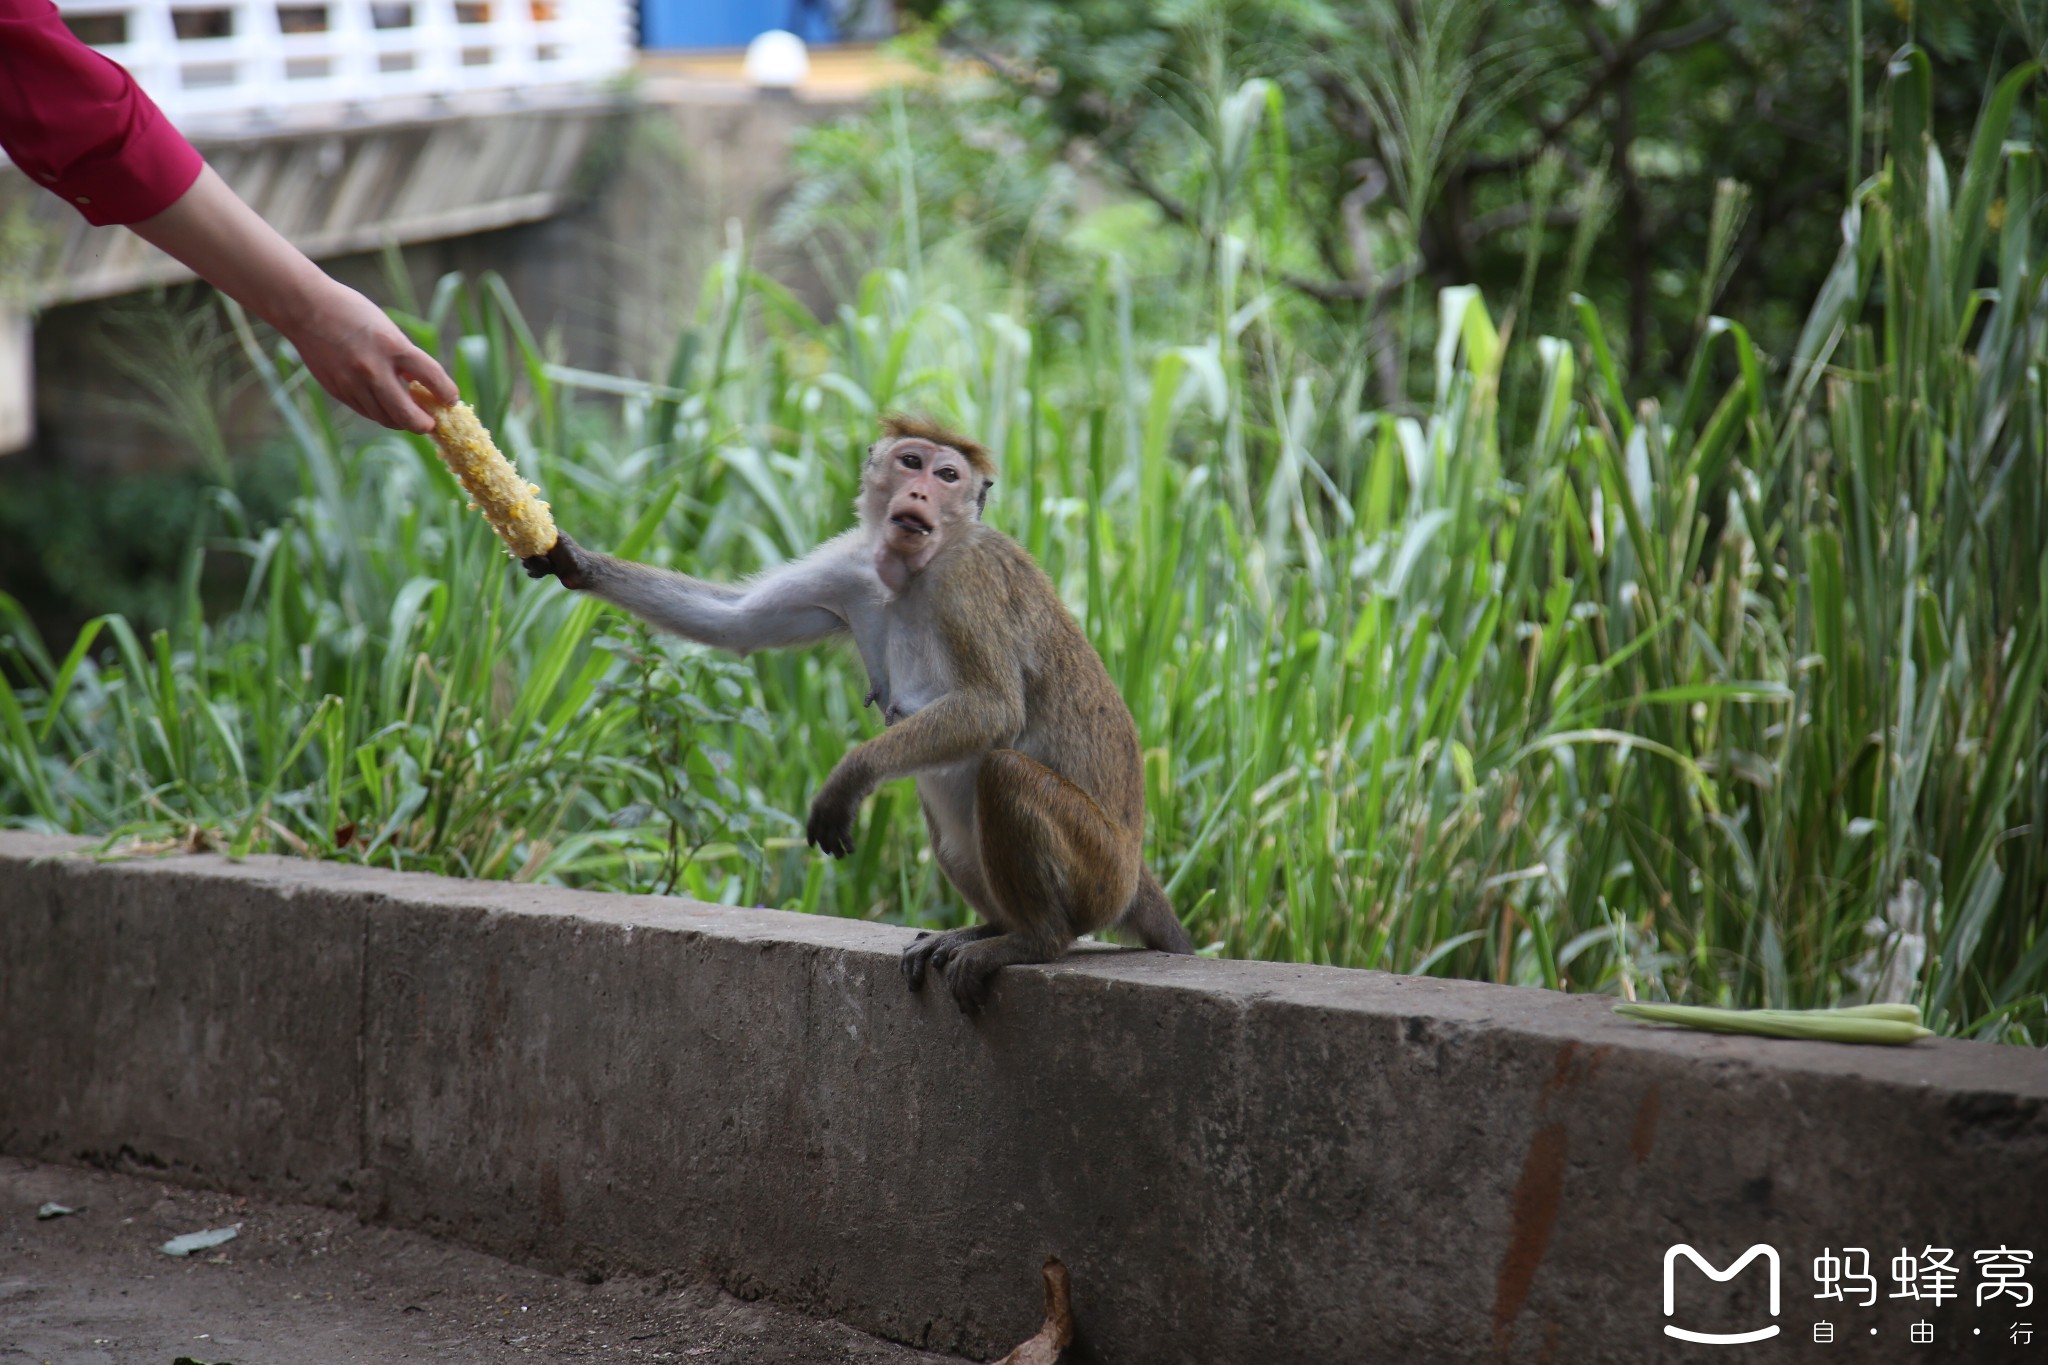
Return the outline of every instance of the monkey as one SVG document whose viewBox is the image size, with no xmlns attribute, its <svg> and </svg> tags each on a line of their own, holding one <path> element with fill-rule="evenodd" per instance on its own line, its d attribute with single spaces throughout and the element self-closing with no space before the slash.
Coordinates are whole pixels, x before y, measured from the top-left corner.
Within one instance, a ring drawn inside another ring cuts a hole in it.
<svg viewBox="0 0 2048 1365">
<path fill-rule="evenodd" d="M 849 856 L 860 804 L 885 780 L 913 776 L 936 862 L 981 922 L 969 928 L 918 935 L 899 963 L 911 992 L 938 976 L 964 1013 L 979 1013 L 1001 967 L 1053 961 L 1083 935 L 1113 927 L 1162 952 L 1190 954 L 1194 947 L 1156 877 L 1142 864 L 1144 801 L 1142 762 L 1134 720 L 1100 658 L 1027 550 L 981 520 L 998 469 L 984 446 L 925 419 L 892 414 L 864 455 L 855 526 L 796 561 L 738 585 L 718 584 L 588 550 L 563 533 L 549 553 L 522 560 L 529 575 L 593 594 L 667 632 L 739 654 L 851 635 L 885 728 L 843 755 L 812 800 L 806 842 L 834 859 Z"/>
</svg>

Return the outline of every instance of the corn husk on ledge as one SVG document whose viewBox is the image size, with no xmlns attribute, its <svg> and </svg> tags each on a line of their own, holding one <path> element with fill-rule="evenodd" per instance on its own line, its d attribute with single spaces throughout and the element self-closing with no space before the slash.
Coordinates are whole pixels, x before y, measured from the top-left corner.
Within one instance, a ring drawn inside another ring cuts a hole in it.
<svg viewBox="0 0 2048 1365">
<path fill-rule="evenodd" d="M 1815 1010 L 1739 1010 L 1714 1007 L 1630 1002 L 1616 1005 L 1613 1012 L 1638 1020 L 1717 1032 L 1862 1044 L 1905 1045 L 1932 1034 L 1922 1026 L 1918 1008 L 1910 1004 L 1879 1004 Z"/>
<path fill-rule="evenodd" d="M 559 538 L 547 502 L 538 499 L 539 487 L 523 480 L 465 401 L 443 407 L 425 388 L 414 382 L 410 392 L 437 421 L 431 437 L 442 459 L 469 494 L 471 508 L 480 511 L 512 555 L 521 559 L 549 553 Z"/>
</svg>

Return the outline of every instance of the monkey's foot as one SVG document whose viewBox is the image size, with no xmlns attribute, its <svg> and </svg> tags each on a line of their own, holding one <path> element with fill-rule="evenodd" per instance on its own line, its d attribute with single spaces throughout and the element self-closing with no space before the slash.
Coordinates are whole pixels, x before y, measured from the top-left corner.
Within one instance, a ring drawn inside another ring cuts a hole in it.
<svg viewBox="0 0 2048 1365">
<path fill-rule="evenodd" d="M 922 991 L 928 969 L 944 976 L 947 964 L 965 947 L 1000 932 L 992 926 L 984 924 L 969 928 L 939 933 L 924 932 L 902 953 L 900 967 L 912 992 Z"/>
<path fill-rule="evenodd" d="M 973 954 L 963 952 L 955 955 L 943 970 L 943 976 L 956 1004 L 965 1016 L 979 1015 L 987 1000 L 994 972 L 1001 963 L 992 963 Z"/>
<path fill-rule="evenodd" d="M 942 976 L 956 1004 L 964 1015 L 977 1016 L 986 1004 L 995 971 L 1017 959 L 1015 943 L 1014 934 L 998 942 L 963 946 L 949 956 L 941 969 Z"/>
<path fill-rule="evenodd" d="M 1003 967 L 1051 962 L 1060 956 L 1072 941 L 1041 933 L 991 932 L 986 940 L 964 945 L 951 953 L 943 969 L 945 981 L 961 1011 L 970 1016 L 978 1014 L 986 1002 L 994 975 Z"/>
</svg>

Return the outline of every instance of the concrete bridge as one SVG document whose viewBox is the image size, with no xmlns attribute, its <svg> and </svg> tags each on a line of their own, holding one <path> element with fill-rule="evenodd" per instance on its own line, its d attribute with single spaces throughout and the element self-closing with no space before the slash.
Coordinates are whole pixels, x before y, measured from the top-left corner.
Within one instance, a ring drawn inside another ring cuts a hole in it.
<svg viewBox="0 0 2048 1365">
<path fill-rule="evenodd" d="M 347 258 L 439 243 L 414 261 L 416 274 L 491 266 L 512 275 L 523 299 L 572 314 L 571 330 L 602 342 L 584 346 L 579 363 L 616 364 L 652 326 L 641 312 L 676 309 L 672 280 L 615 279 L 624 260 L 639 274 L 693 275 L 666 241 L 680 223 L 720 237 L 726 215 L 756 222 L 774 201 L 792 132 L 895 73 L 868 50 L 822 57 L 796 99 L 761 100 L 742 77 L 736 53 L 644 57 L 634 51 L 629 0 L 67 0 L 59 6 L 78 35 L 124 64 L 237 192 L 307 254 L 380 298 L 380 264 Z M 96 392 L 87 304 L 191 279 L 184 268 L 122 228 L 94 228 L 0 157 L 0 455 L 24 448 L 35 436 L 38 407 L 51 422 Z M 572 229 L 537 232 L 507 251 L 461 251 L 451 245 L 554 219 L 590 200 L 596 163 L 625 164 L 624 113 L 637 105 L 680 124 L 661 165 L 626 165 L 620 202 Z M 52 454 L 68 463 L 119 465 L 127 456 L 95 448 L 90 430 Z"/>
<path fill-rule="evenodd" d="M 172 5 L 171 0 L 65 0 L 60 9 L 75 32 L 124 66 L 247 201 L 316 260 L 548 218 L 566 202 L 594 131 L 618 101 L 622 77 L 632 68 L 631 11 L 627 0 L 321 0 L 317 3 L 235 0 Z M 0 319 L 0 451 L 19 449 L 33 434 L 32 316 L 50 306 L 104 298 L 190 278 L 180 265 L 120 228 L 94 228 L 8 165 L 0 174 L 0 222 L 6 223 L 5 317 Z"/>
</svg>

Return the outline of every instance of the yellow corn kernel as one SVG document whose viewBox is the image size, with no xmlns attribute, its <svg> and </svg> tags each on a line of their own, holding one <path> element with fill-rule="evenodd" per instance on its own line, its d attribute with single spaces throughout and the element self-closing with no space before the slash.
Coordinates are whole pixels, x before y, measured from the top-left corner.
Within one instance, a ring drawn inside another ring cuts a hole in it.
<svg viewBox="0 0 2048 1365">
<path fill-rule="evenodd" d="M 432 437 L 439 454 L 470 496 L 469 506 L 479 510 L 514 556 L 523 558 L 547 554 L 557 542 L 558 536 L 547 502 L 538 500 L 539 486 L 522 481 L 513 465 L 501 454 L 467 402 L 444 407 L 417 383 L 411 385 L 412 396 L 436 418 Z"/>
</svg>

